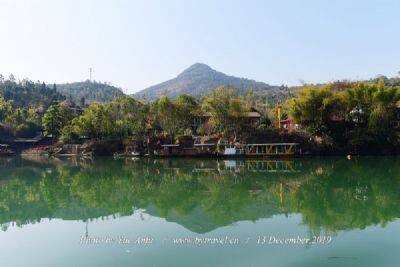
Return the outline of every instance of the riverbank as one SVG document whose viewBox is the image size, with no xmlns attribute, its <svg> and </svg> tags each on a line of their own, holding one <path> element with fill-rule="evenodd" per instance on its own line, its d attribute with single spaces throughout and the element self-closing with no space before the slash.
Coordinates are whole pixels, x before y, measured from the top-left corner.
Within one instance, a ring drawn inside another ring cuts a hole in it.
<svg viewBox="0 0 400 267">
<path fill-rule="evenodd" d="M 241 158 L 264 157 L 268 158 L 308 156 L 336 156 L 359 155 L 389 155 L 394 156 L 399 154 L 396 149 L 385 149 L 369 147 L 367 151 L 350 149 L 346 147 L 335 146 L 318 139 L 313 139 L 306 136 L 296 135 L 292 133 L 288 133 L 278 138 L 267 138 L 276 142 L 261 143 L 223 142 L 217 138 L 184 136 L 178 137 L 176 142 L 172 144 L 168 139 L 155 138 L 144 141 L 124 140 L 87 140 L 79 144 L 61 143 L 46 145 L 35 144 L 31 147 L 18 151 L 14 154 L 67 157 L 70 156 L 87 156 L 85 157 L 98 156 L 131 157 L 168 157 L 207 158 Z M 260 141 L 254 138 L 248 141 Z"/>
</svg>

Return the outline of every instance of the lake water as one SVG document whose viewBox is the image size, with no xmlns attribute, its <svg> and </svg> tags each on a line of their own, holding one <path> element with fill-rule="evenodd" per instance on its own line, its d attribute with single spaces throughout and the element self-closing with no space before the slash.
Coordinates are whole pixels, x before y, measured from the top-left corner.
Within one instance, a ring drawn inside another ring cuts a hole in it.
<svg viewBox="0 0 400 267">
<path fill-rule="evenodd" d="M 81 159 L 0 158 L 0 266 L 279 266 L 400 266 L 400 159 L 383 157 L 347 159 L 343 158 L 316 159 L 231 161 L 218 160 L 154 159 L 120 159 L 105 158 L 93 160 Z"/>
</svg>

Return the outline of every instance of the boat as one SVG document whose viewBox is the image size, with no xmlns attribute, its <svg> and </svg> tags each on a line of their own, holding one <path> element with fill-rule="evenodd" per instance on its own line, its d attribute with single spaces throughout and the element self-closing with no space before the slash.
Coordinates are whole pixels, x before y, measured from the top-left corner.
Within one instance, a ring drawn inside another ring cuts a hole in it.
<svg viewBox="0 0 400 267">
<path fill-rule="evenodd" d="M 46 157 L 50 156 L 50 152 L 48 151 L 48 147 L 46 146 L 38 146 L 31 148 L 23 150 L 22 149 L 21 155 L 31 155 L 42 156 L 46 156 Z"/>
<path fill-rule="evenodd" d="M 11 150 L 9 145 L 5 144 L 0 144 L 0 156 L 10 156 L 14 155 L 14 152 Z"/>
<path fill-rule="evenodd" d="M 136 151 L 132 151 L 131 154 L 132 157 L 140 157 L 141 155 L 141 153 Z"/>
</svg>

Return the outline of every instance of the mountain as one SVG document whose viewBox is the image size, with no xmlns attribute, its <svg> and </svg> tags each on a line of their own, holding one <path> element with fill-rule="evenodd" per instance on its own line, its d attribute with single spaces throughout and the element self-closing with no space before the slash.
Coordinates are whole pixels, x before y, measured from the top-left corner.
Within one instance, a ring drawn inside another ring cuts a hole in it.
<svg viewBox="0 0 400 267">
<path fill-rule="evenodd" d="M 60 84 L 56 84 L 56 90 L 60 93 L 76 102 L 80 102 L 83 97 L 86 103 L 90 103 L 97 102 L 103 103 L 111 101 L 116 98 L 123 96 L 125 96 L 121 89 L 105 83 L 88 81 Z"/>
<path fill-rule="evenodd" d="M 243 78 L 234 77 L 215 70 L 205 64 L 200 63 L 196 63 L 185 70 L 175 78 L 172 79 L 137 92 L 134 96 L 140 98 L 149 100 L 153 100 L 165 95 L 174 98 L 183 93 L 195 96 L 199 96 L 206 95 L 209 90 L 221 86 L 232 86 L 242 93 L 246 93 L 249 89 L 253 90 L 256 96 L 284 94 L 286 87 L 272 86 L 265 83 Z"/>
</svg>

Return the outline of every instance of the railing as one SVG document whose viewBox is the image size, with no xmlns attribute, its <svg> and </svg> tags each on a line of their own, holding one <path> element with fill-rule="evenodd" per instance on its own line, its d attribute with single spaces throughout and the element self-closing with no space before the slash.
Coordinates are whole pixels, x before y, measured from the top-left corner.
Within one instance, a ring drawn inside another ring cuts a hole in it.
<svg viewBox="0 0 400 267">
<path fill-rule="evenodd" d="M 280 156 L 278 155 L 287 156 L 294 155 L 299 149 L 299 144 L 295 143 L 267 143 L 265 144 L 245 144 L 240 148 L 226 147 L 224 154 L 229 155 L 243 155 L 254 156 L 258 155 L 265 156 Z"/>
<path fill-rule="evenodd" d="M 246 150 L 246 155 L 267 155 L 265 156 L 272 155 L 294 155 L 297 147 L 300 145 L 296 143 L 271 143 L 269 144 L 250 144 L 246 145 L 247 149 Z"/>
</svg>

